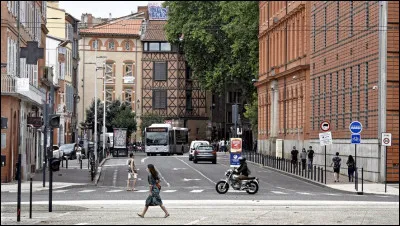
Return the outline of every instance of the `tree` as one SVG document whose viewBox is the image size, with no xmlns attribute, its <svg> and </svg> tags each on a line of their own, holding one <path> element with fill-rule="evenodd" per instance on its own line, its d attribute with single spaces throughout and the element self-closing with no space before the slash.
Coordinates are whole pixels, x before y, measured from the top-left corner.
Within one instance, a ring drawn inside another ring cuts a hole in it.
<svg viewBox="0 0 400 226">
<path fill-rule="evenodd" d="M 221 94 L 224 90 L 224 86 L 229 87 L 240 84 L 240 88 L 244 97 L 251 97 L 251 94 L 254 90 L 251 80 L 258 74 L 258 1 L 244 1 L 240 2 L 236 1 L 229 2 L 211 1 L 202 2 L 196 1 L 167 1 L 163 4 L 169 7 L 168 18 L 168 22 L 165 28 L 168 40 L 172 43 L 179 44 L 183 47 L 186 59 L 189 65 L 193 70 L 193 76 L 199 80 L 201 86 L 215 93 Z M 179 37 L 184 37 L 181 43 Z"/>
<path fill-rule="evenodd" d="M 245 109 L 246 111 L 244 113 L 245 118 L 249 119 L 251 126 L 253 134 L 253 137 L 256 137 L 256 135 L 258 132 L 258 97 L 257 92 L 253 92 L 251 103 L 252 104 L 249 104 L 245 105 Z"/>
<path fill-rule="evenodd" d="M 93 100 L 90 106 L 86 110 L 86 119 L 84 123 L 85 124 L 81 123 L 81 126 L 86 128 L 88 129 L 92 129 L 94 132 L 95 110 L 95 104 L 94 100 Z M 102 131 L 103 121 L 103 104 L 101 104 L 101 100 L 99 99 L 97 99 L 97 118 L 98 126 L 97 128 L 100 133 Z"/>
<path fill-rule="evenodd" d="M 141 131 L 143 132 L 145 128 L 150 126 L 151 124 L 156 123 L 164 123 L 164 119 L 163 117 L 156 114 L 148 114 L 141 116 L 142 123 L 141 124 Z"/>
<path fill-rule="evenodd" d="M 127 128 L 127 135 L 128 141 L 133 132 L 136 131 L 136 117 L 135 113 L 133 113 L 131 109 L 122 105 L 121 106 L 120 110 L 116 115 L 116 116 L 111 122 L 112 127 L 115 128 Z"/>
</svg>

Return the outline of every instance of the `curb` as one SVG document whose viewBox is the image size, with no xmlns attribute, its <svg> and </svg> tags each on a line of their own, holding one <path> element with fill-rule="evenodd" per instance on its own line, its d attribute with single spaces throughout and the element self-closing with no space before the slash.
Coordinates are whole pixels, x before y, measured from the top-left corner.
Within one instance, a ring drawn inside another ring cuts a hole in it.
<svg viewBox="0 0 400 226">
<path fill-rule="evenodd" d="M 96 173 L 96 175 L 94 179 L 94 185 L 97 186 L 99 178 L 100 178 L 101 172 L 102 170 L 101 169 L 102 167 L 100 166 L 104 165 L 104 163 L 110 158 L 104 158 L 101 163 L 100 163 Z"/>
<path fill-rule="evenodd" d="M 342 192 L 350 194 L 357 194 L 361 195 L 363 194 L 359 191 L 358 192 L 356 191 L 353 192 L 330 187 L 329 186 L 306 178 L 300 177 L 296 175 L 279 170 L 268 166 L 264 166 L 261 164 L 248 161 L 249 162 L 260 167 L 268 169 L 285 175 L 294 178 L 301 180 L 305 182 L 310 183 L 317 186 L 325 188 L 328 188 Z M 366 194 L 378 194 L 376 193 L 368 193 L 364 191 L 363 193 Z M 359 194 L 360 192 L 361 194 Z"/>
</svg>

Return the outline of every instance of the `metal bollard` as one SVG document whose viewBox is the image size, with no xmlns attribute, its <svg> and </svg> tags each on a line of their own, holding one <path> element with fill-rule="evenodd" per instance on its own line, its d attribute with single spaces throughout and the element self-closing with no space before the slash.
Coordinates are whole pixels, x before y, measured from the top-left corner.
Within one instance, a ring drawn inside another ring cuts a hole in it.
<svg viewBox="0 0 400 226">
<path fill-rule="evenodd" d="M 66 169 L 68 169 L 68 158 L 66 158 Z"/>
<path fill-rule="evenodd" d="M 82 169 L 82 162 L 83 162 L 81 158 L 80 160 L 80 169 Z"/>
<path fill-rule="evenodd" d="M 362 175 L 361 173 L 362 185 L 361 194 L 363 194 L 363 166 L 362 169 L 362 173 L 361 171 Z"/>
<path fill-rule="evenodd" d="M 290 163 L 290 172 L 293 173 L 293 164 Z"/>
<path fill-rule="evenodd" d="M 320 167 L 318 167 L 318 180 L 316 181 L 320 182 Z"/>
<path fill-rule="evenodd" d="M 306 167 L 307 173 L 307 178 L 310 179 L 310 169 L 309 171 L 308 167 Z"/>
<path fill-rule="evenodd" d="M 316 166 L 314 165 L 313 173 L 314 175 L 314 182 L 316 179 Z"/>
<path fill-rule="evenodd" d="M 29 218 L 32 219 L 32 177 L 30 177 L 30 205 L 29 214 Z"/>
<path fill-rule="evenodd" d="M 321 168 L 321 182 L 324 183 L 324 177 L 323 172 L 324 174 L 324 168 Z"/>
<path fill-rule="evenodd" d="M 63 156 L 61 159 L 62 168 L 63 166 L 64 168 L 64 160 L 63 162 L 64 158 Z"/>
</svg>

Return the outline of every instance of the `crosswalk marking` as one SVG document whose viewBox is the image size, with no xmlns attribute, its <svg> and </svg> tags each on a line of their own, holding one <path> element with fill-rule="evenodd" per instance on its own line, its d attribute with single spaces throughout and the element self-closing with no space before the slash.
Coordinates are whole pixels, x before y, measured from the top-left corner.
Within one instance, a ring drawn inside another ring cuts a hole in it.
<svg viewBox="0 0 400 226">
<path fill-rule="evenodd" d="M 162 191 L 164 192 L 173 193 L 171 192 L 176 192 L 178 190 L 165 190 L 167 191 Z"/>
<path fill-rule="evenodd" d="M 122 190 L 112 190 L 108 191 L 105 192 L 111 192 L 113 193 L 118 192 L 124 191 Z"/>
<path fill-rule="evenodd" d="M 60 193 L 68 191 L 69 190 L 56 190 L 52 192 L 56 193 Z"/>
<path fill-rule="evenodd" d="M 341 195 L 329 193 L 323 193 L 324 195 L 335 196 L 339 196 Z"/>
<path fill-rule="evenodd" d="M 298 194 L 307 195 L 311 195 L 311 193 L 303 192 L 297 192 Z"/>
<path fill-rule="evenodd" d="M 230 189 L 229 191 L 228 189 L 228 192 L 235 193 L 243 193 L 247 191 L 242 190 L 234 190 Z"/>
<path fill-rule="evenodd" d="M 87 193 L 92 192 L 97 190 L 81 190 L 83 191 L 78 191 L 82 193 Z"/>
<path fill-rule="evenodd" d="M 189 192 L 198 193 L 199 193 L 205 190 L 193 190 Z"/>
<path fill-rule="evenodd" d="M 288 193 L 277 191 L 271 191 L 272 193 L 279 194 L 286 194 Z"/>
<path fill-rule="evenodd" d="M 144 192 L 149 192 L 149 190 L 140 190 L 136 191 L 133 192 L 141 192 L 143 193 Z"/>
</svg>

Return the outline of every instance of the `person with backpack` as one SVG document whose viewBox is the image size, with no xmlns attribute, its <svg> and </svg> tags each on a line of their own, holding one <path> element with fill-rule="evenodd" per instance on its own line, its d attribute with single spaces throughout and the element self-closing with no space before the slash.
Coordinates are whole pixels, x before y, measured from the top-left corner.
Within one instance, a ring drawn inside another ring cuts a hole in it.
<svg viewBox="0 0 400 226">
<path fill-rule="evenodd" d="M 349 155 L 348 159 L 346 163 L 348 167 L 348 172 L 349 182 L 353 182 L 354 180 L 355 164 L 354 157 L 353 159 L 352 155 Z"/>
<path fill-rule="evenodd" d="M 128 174 L 127 187 L 127 191 L 135 191 L 135 186 L 137 179 L 137 170 L 135 166 L 134 160 L 134 156 L 133 153 L 130 153 L 130 160 L 129 158 L 127 162 L 128 168 Z M 132 185 L 132 189 L 130 189 L 129 185 L 131 180 L 133 180 Z"/>
<path fill-rule="evenodd" d="M 312 170 L 313 164 L 313 159 L 315 155 L 314 152 L 314 150 L 312 150 L 312 146 L 309 146 L 309 150 L 307 151 L 308 153 L 308 164 L 309 170 Z"/>
<path fill-rule="evenodd" d="M 302 164 L 302 170 L 305 170 L 306 168 L 307 155 L 306 150 L 305 148 L 302 148 L 302 153 L 301 151 L 300 156 Z"/>
<path fill-rule="evenodd" d="M 333 164 L 334 176 L 334 180 L 335 182 L 339 182 L 339 178 L 341 162 L 341 158 L 339 156 L 339 152 L 336 152 L 336 156 L 335 157 L 334 156 L 332 160 L 331 167 Z"/>
</svg>

